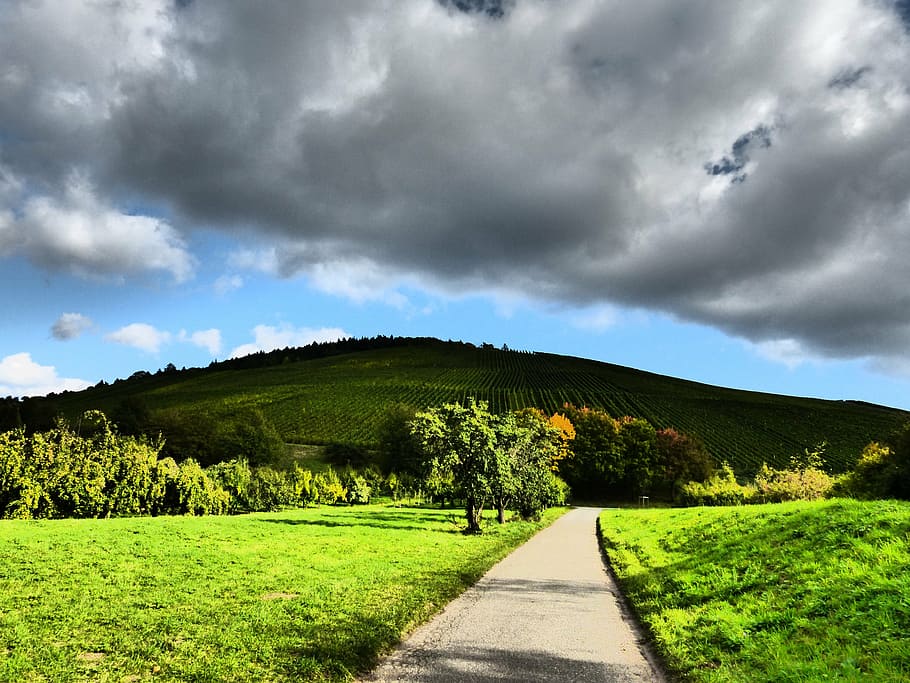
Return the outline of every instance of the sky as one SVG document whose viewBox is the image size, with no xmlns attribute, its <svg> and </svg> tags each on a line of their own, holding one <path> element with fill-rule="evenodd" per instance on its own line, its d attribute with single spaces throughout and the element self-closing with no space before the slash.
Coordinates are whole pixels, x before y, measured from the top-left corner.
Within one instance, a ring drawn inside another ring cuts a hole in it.
<svg viewBox="0 0 910 683">
<path fill-rule="evenodd" d="M 0 396 L 44 395 L 174 365 L 189 368 L 247 353 L 350 336 L 429 336 L 586 357 L 718 385 L 796 395 L 861 400 L 910 409 L 910 2 L 903 0 L 638 0 L 358 0 L 249 3 L 245 0 L 4 0 L 0 5 L 0 337 Z"/>
</svg>

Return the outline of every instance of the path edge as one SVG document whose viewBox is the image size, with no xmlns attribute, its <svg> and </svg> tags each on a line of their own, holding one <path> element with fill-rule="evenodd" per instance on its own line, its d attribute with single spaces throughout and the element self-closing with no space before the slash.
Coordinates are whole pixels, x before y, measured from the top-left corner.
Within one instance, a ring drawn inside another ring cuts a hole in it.
<svg viewBox="0 0 910 683">
<path fill-rule="evenodd" d="M 601 514 L 604 509 L 602 508 L 596 519 L 596 531 L 597 543 L 605 570 L 610 577 L 617 590 L 616 596 L 623 618 L 629 625 L 638 641 L 640 651 L 661 683 L 673 683 L 674 679 L 670 674 L 665 660 L 657 651 L 653 634 L 641 620 L 636 610 L 625 594 L 619 578 L 614 570 L 604 543 L 601 525 Z"/>
</svg>

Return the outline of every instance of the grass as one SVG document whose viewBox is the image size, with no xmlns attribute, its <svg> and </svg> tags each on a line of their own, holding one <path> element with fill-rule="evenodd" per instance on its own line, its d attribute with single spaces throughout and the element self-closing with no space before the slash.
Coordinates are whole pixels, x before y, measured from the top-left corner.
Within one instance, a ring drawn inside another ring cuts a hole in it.
<svg viewBox="0 0 910 683">
<path fill-rule="evenodd" d="M 646 418 L 658 427 L 674 427 L 702 437 L 715 459 L 728 461 L 740 475 L 754 474 L 764 460 L 776 467 L 786 467 L 791 457 L 825 440 L 829 445 L 826 460 L 835 472 L 851 469 L 866 443 L 883 439 L 910 417 L 909 413 L 867 404 L 791 397 L 721 388 L 580 358 L 475 347 L 455 342 L 398 339 L 395 345 L 298 360 L 292 353 L 233 361 L 207 368 L 152 375 L 48 398 L 47 413 L 61 411 L 74 418 L 90 407 L 112 412 L 125 399 L 140 396 L 150 409 L 183 408 L 229 419 L 234 408 L 258 407 L 288 443 L 307 444 L 345 443 L 375 448 L 380 426 L 390 406 L 401 403 L 423 408 L 470 397 L 488 401 L 494 412 L 533 406 L 553 413 L 567 402 L 604 409 L 615 416 L 630 415 Z M 234 367 L 252 361 L 273 363 L 257 367 Z"/>
<path fill-rule="evenodd" d="M 541 523 L 489 524 L 482 537 L 462 536 L 453 511 L 402 509 L 373 506 L 354 508 L 323 508 L 230 517 L 178 517 L 0 522 L 0 681 L 256 681 L 345 680 L 370 667 L 380 654 L 478 578 L 499 559 L 561 513 L 549 510 Z"/>
<path fill-rule="evenodd" d="M 604 511 L 600 519 L 603 543 L 624 591 L 651 635 L 671 671 L 686 681 L 910 681 L 910 509 L 910 504 L 891 501 L 863 502 L 838 500 L 834 501 L 727 508 Z"/>
</svg>

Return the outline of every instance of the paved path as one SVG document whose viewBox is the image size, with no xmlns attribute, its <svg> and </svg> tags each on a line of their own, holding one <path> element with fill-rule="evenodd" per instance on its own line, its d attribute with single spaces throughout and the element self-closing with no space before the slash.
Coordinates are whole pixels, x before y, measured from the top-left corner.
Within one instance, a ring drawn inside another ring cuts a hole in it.
<svg viewBox="0 0 910 683">
<path fill-rule="evenodd" d="M 476 585 L 447 606 L 436 618 L 416 631 L 398 650 L 383 661 L 365 681 L 413 681 L 422 683 L 516 681 L 640 682 L 664 680 L 645 658 L 641 639 L 624 615 L 616 586 L 604 567 L 596 539 L 595 526 L 599 508 L 574 508 L 491 569 Z"/>
</svg>

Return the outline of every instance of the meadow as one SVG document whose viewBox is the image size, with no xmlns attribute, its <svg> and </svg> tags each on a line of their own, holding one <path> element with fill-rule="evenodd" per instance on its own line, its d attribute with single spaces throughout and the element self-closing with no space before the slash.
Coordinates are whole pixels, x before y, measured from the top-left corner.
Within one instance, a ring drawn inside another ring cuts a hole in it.
<svg viewBox="0 0 910 683">
<path fill-rule="evenodd" d="M 626 596 L 648 631 L 670 671 L 681 680 L 702 682 L 741 681 L 910 681 L 910 503 L 890 501 L 859 502 L 844 499 L 743 507 L 605 511 L 599 519 L 603 545 Z"/>
<path fill-rule="evenodd" d="M 0 681 L 344 681 L 372 666 L 377 657 L 482 575 L 491 565 L 562 513 L 557 509 L 546 511 L 541 522 L 489 523 L 480 537 L 462 535 L 463 516 L 450 510 L 410 509 L 374 505 L 359 507 L 326 507 L 226 517 L 150 517 L 90 520 L 0 521 Z"/>
<path fill-rule="evenodd" d="M 629 415 L 646 419 L 657 428 L 671 427 L 702 438 L 717 462 L 728 461 L 739 475 L 753 475 L 763 463 L 785 468 L 792 456 L 827 441 L 826 463 L 833 472 L 849 471 L 868 442 L 883 439 L 910 417 L 906 412 L 869 404 L 790 397 L 716 387 L 581 358 L 506 350 L 438 340 L 397 338 L 290 349 L 225 362 L 203 369 L 140 374 L 130 379 L 48 398 L 37 409 L 51 415 L 61 411 L 74 420 L 87 409 L 100 409 L 115 417 L 123 402 L 138 399 L 151 410 L 180 409 L 214 420 L 229 420 L 231 415 L 250 408 L 259 409 L 288 444 L 346 444 L 375 449 L 383 421 L 392 407 L 403 404 L 421 409 L 471 397 L 488 402 L 493 413 L 535 406 L 551 414 L 568 403 L 602 409 L 616 417 Z"/>
</svg>

